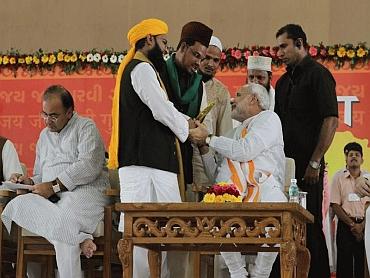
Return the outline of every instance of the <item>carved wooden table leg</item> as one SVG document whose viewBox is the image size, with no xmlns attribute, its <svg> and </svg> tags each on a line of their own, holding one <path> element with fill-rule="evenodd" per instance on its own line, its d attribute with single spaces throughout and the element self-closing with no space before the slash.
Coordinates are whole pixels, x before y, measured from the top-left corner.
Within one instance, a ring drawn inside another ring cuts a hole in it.
<svg viewBox="0 0 370 278">
<path fill-rule="evenodd" d="M 161 251 L 148 250 L 148 260 L 150 272 L 150 277 L 153 278 L 160 278 L 161 276 Z"/>
<path fill-rule="evenodd" d="M 123 277 L 128 278 L 132 278 L 133 276 L 133 246 L 132 239 L 130 238 L 126 238 L 119 240 L 117 247 L 118 247 L 118 252 L 121 263 L 123 267 Z"/>
<path fill-rule="evenodd" d="M 294 242 L 293 241 L 289 241 L 282 244 L 281 243 L 280 250 L 281 250 L 280 255 L 280 256 L 281 278 L 290 278 L 294 277 L 294 271 L 296 264 L 296 247 Z"/>
<path fill-rule="evenodd" d="M 300 278 L 307 278 L 308 276 L 310 265 L 310 253 L 308 249 L 304 246 L 299 246 L 297 249 L 297 277 Z"/>
</svg>

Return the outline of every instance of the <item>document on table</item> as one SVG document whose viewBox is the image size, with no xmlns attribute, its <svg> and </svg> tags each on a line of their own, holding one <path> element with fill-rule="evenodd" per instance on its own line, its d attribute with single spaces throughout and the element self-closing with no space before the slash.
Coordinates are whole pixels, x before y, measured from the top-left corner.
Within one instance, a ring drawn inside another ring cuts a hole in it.
<svg viewBox="0 0 370 278">
<path fill-rule="evenodd" d="M 18 183 L 14 183 L 7 181 L 4 182 L 3 181 L 1 186 L 0 187 L 0 191 L 1 189 L 16 190 L 20 189 L 27 190 L 32 190 L 33 186 L 31 185 L 24 184 Z"/>
</svg>

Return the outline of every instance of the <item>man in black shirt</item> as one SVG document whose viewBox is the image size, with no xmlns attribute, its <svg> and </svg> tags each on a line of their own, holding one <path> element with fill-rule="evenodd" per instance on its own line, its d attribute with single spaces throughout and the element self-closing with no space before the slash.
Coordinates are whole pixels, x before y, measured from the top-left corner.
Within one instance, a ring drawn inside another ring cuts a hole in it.
<svg viewBox="0 0 370 278">
<path fill-rule="evenodd" d="M 325 163 L 324 156 L 332 141 L 338 124 L 338 108 L 335 89 L 336 83 L 331 73 L 323 66 L 312 59 L 307 53 L 308 45 L 306 35 L 300 25 L 288 24 L 277 32 L 276 37 L 279 49 L 277 55 L 287 66 L 287 72 L 277 81 L 275 111 L 280 117 L 282 124 L 286 156 L 294 158 L 296 165 L 296 176 L 300 189 L 307 192 L 307 208 L 315 217 L 314 224 L 307 225 L 307 245 L 311 254 L 311 260 L 309 276 L 317 278 L 330 276 L 328 253 L 322 228 L 322 215 L 323 179 Z"/>
</svg>

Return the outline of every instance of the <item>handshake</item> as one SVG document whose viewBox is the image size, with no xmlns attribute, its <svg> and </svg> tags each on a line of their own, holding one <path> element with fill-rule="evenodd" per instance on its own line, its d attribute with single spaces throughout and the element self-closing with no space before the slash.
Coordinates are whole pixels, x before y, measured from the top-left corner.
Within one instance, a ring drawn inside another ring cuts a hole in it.
<svg viewBox="0 0 370 278">
<path fill-rule="evenodd" d="M 209 134 L 206 125 L 197 120 L 191 119 L 188 120 L 189 126 L 189 135 L 188 139 L 193 143 L 199 146 L 201 146 L 205 145 L 205 141 Z"/>
</svg>

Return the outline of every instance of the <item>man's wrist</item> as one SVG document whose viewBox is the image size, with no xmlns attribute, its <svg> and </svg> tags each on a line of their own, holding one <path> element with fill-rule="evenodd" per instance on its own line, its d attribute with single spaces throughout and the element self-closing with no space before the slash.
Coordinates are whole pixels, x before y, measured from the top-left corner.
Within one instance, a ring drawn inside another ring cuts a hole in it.
<svg viewBox="0 0 370 278">
<path fill-rule="evenodd" d="M 56 193 L 57 193 L 61 191 L 61 186 L 58 179 L 56 179 L 52 181 L 52 188 L 55 194 Z"/>
<path fill-rule="evenodd" d="M 309 166 L 313 169 L 315 170 L 319 170 L 321 166 L 320 161 L 310 160 L 309 162 Z"/>
</svg>

